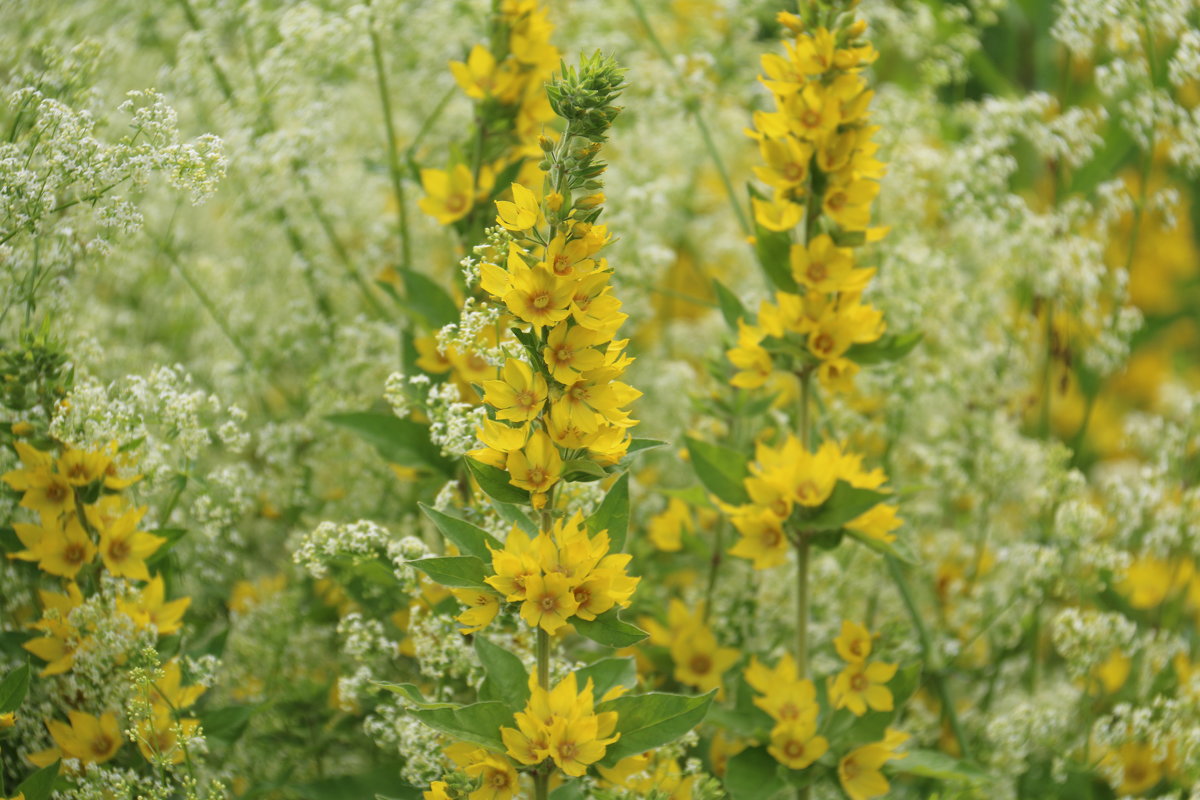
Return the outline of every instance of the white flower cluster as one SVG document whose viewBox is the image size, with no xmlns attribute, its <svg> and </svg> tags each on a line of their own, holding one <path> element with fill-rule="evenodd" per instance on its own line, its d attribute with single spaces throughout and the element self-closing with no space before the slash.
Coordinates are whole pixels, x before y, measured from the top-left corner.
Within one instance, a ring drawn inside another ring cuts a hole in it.
<svg viewBox="0 0 1200 800">
<path fill-rule="evenodd" d="M 1137 633 L 1137 625 L 1121 614 L 1090 609 L 1065 608 L 1056 615 L 1051 624 L 1053 641 L 1056 649 L 1063 658 L 1069 673 L 1076 678 L 1086 677 L 1116 650 L 1128 651 Z"/>
<path fill-rule="evenodd" d="M 347 561 L 352 564 L 380 558 L 390 566 L 397 579 L 404 583 L 412 582 L 412 573 L 406 562 L 411 560 L 416 540 L 411 537 L 400 540 L 385 528 L 371 521 L 360 520 L 353 523 L 322 522 L 311 532 L 302 538 L 293 551 L 293 561 L 315 578 L 323 578 L 328 575 L 330 564 L 339 561 Z"/>
</svg>

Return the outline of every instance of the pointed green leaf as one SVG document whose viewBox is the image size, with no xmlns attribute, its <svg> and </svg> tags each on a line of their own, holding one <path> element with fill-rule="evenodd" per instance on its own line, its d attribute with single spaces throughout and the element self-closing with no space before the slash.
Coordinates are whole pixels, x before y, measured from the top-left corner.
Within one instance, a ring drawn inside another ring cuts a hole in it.
<svg viewBox="0 0 1200 800">
<path fill-rule="evenodd" d="M 24 796 L 25 800 L 49 800 L 52 792 L 55 780 L 58 775 L 61 761 L 56 761 L 51 764 L 36 771 L 17 786 L 15 796 Z"/>
<path fill-rule="evenodd" d="M 638 438 L 632 438 L 626 453 L 626 457 L 630 456 L 637 453 L 669 446 L 670 442 L 648 438 Z"/>
<path fill-rule="evenodd" d="M 431 468 L 448 475 L 452 473 L 452 462 L 440 454 L 440 449 L 430 441 L 429 427 L 409 419 L 402 419 L 390 413 L 376 412 L 330 414 L 324 418 L 332 424 L 348 429 L 373 446 L 386 461 L 404 466 Z"/>
<path fill-rule="evenodd" d="M 915 775 L 945 781 L 955 781 L 981 785 L 987 784 L 989 780 L 988 774 L 968 762 L 937 751 L 921 750 L 911 750 L 905 756 L 888 764 L 889 772 Z"/>
<path fill-rule="evenodd" d="M 637 671 L 634 659 L 609 657 L 600 659 L 589 665 L 575 671 L 579 688 L 582 689 L 588 679 L 593 680 L 594 696 L 597 701 L 615 686 L 622 686 L 632 690 L 637 684 Z"/>
<path fill-rule="evenodd" d="M 499 515 L 506 521 L 519 527 L 522 531 L 530 536 L 536 536 L 539 531 L 537 525 L 522 509 L 515 505 L 498 501 L 493 498 L 491 502 Z"/>
<path fill-rule="evenodd" d="M 458 305 L 444 288 L 424 274 L 411 269 L 402 269 L 401 274 L 405 285 L 406 295 L 404 304 L 412 311 L 424 318 L 431 327 L 439 329 L 449 324 L 458 322 L 460 315 Z"/>
<path fill-rule="evenodd" d="M 503 470 L 468 457 L 464 457 L 464 462 L 481 489 L 491 498 L 504 503 L 527 505 L 531 502 L 529 492 L 511 484 L 509 473 Z"/>
<path fill-rule="evenodd" d="M 787 787 L 783 780 L 779 777 L 779 763 L 767 751 L 766 747 L 758 746 L 748 748 L 729 758 L 724 779 L 724 785 L 732 800 L 769 800 Z"/>
<path fill-rule="evenodd" d="M 427 702 L 418 688 L 411 683 L 397 684 L 388 682 L 374 681 L 374 685 L 403 697 L 418 708 L 423 709 L 454 709 L 459 708 L 460 704 L 440 702 Z"/>
<path fill-rule="evenodd" d="M 522 709 L 530 695 L 528 683 L 529 677 L 524 665 L 520 658 L 510 651 L 500 647 L 480 636 L 476 636 L 474 643 L 475 650 L 484 668 L 486 676 L 480 691 L 480 699 L 501 701 L 514 712 Z"/>
<path fill-rule="evenodd" d="M 504 545 L 490 534 L 475 525 L 437 510 L 423 503 L 418 503 L 419 507 L 434 523 L 438 530 L 464 554 L 476 556 L 486 564 L 491 564 L 491 553 L 489 549 L 502 550 Z"/>
<path fill-rule="evenodd" d="M 899 538 L 891 542 L 886 542 L 859 531 L 845 529 L 846 534 L 862 543 L 869 548 L 886 555 L 891 555 L 905 564 L 913 565 L 918 562 L 905 541 Z"/>
<path fill-rule="evenodd" d="M 502 726 L 516 727 L 512 711 L 499 701 L 487 701 L 455 708 L 413 709 L 412 714 L 425 725 L 459 740 L 472 743 L 502 754 L 506 749 L 499 730 Z"/>
<path fill-rule="evenodd" d="M 609 474 L 593 460 L 585 458 L 577 458 L 565 461 L 562 466 L 562 480 L 568 482 L 590 482 L 605 479 Z"/>
<path fill-rule="evenodd" d="M 604 645 L 618 648 L 631 646 L 645 639 L 648 634 L 635 626 L 620 619 L 618 609 L 614 607 L 608 611 L 597 616 L 595 620 L 589 621 L 574 617 L 570 620 L 577 632 L 590 639 Z"/>
<path fill-rule="evenodd" d="M 437 583 L 447 587 L 481 589 L 490 592 L 494 590 L 483 581 L 488 572 L 482 560 L 474 556 L 453 556 L 449 557 L 432 557 L 405 562 L 410 566 L 420 570 Z"/>
<path fill-rule="evenodd" d="M 738 331 L 738 320 L 742 319 L 749 323 L 753 323 L 753 317 L 750 316 L 737 296 L 718 280 L 714 278 L 712 282 L 722 315 L 728 327 L 734 331 Z"/>
<path fill-rule="evenodd" d="M 630 506 L 628 485 L 629 479 L 628 473 L 623 473 L 614 483 L 597 509 L 587 521 L 588 532 L 595 534 L 606 530 L 611 542 L 611 551 L 623 551 L 627 535 L 630 513 Z"/>
<path fill-rule="evenodd" d="M 31 669 L 27 663 L 8 673 L 0 684 L 0 714 L 15 712 L 24 700 L 29 688 L 31 676 Z"/>
<path fill-rule="evenodd" d="M 886 494 L 868 489 L 854 487 L 844 481 L 839 480 L 829 498 L 810 516 L 804 516 L 805 508 L 797 507 L 799 524 L 806 529 L 817 531 L 835 531 L 840 529 L 848 522 L 856 518 L 890 496 Z"/>
<path fill-rule="evenodd" d="M 715 695 L 716 689 L 703 695 L 691 696 L 656 692 L 633 696 L 625 696 L 597 705 L 596 712 L 616 711 L 618 715 L 616 730 L 622 737 L 609 747 L 601 763 L 610 766 L 623 758 L 657 748 L 674 741 L 688 732 L 702 721 Z"/>
<path fill-rule="evenodd" d="M 685 438 L 693 468 L 705 488 L 724 502 L 735 505 L 739 505 L 751 502 L 742 481 L 749 475 L 747 456 L 738 451 L 718 445 L 694 439 L 690 437 Z"/>
<path fill-rule="evenodd" d="M 846 352 L 845 357 L 859 364 L 868 365 L 894 361 L 901 359 L 914 349 L 924 336 L 922 332 L 917 331 L 901 334 L 890 334 L 882 337 L 874 342 L 855 344 Z"/>
</svg>

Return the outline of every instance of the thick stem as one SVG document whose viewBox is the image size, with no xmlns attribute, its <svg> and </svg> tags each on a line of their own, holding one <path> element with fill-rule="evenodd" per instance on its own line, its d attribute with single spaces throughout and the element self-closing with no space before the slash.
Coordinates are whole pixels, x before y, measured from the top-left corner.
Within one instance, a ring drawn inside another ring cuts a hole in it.
<svg viewBox="0 0 1200 800">
<path fill-rule="evenodd" d="M 395 201 L 397 205 L 397 229 L 401 250 L 401 261 L 404 268 L 411 268 L 411 249 L 409 241 L 406 198 L 390 100 L 390 94 L 387 82 L 381 42 L 375 27 L 375 19 L 370 19 L 368 25 L 377 86 L 380 97 L 387 141 L 388 163 Z"/>
<path fill-rule="evenodd" d="M 538 682 L 540 687 L 544 690 L 549 690 L 549 677 L 550 643 L 549 634 L 540 626 L 537 630 L 536 650 Z M 543 764 L 534 775 L 535 800 L 546 800 L 548 796 L 548 791 L 550 772 L 542 768 L 547 765 Z"/>
<path fill-rule="evenodd" d="M 796 631 L 795 654 L 800 677 L 807 678 L 809 673 L 808 660 L 809 589 L 808 584 L 810 542 L 806 532 L 801 534 L 796 544 L 797 552 L 797 570 Z"/>
</svg>

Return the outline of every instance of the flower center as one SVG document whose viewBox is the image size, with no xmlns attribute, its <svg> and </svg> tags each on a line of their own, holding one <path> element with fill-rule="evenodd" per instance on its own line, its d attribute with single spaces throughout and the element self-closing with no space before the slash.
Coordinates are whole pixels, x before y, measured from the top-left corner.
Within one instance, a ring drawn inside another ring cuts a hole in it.
<svg viewBox="0 0 1200 800">
<path fill-rule="evenodd" d="M 67 493 L 66 489 L 62 484 L 56 483 L 52 483 L 46 490 L 46 495 L 47 499 L 53 502 L 60 502 L 65 498 Z"/>
<path fill-rule="evenodd" d="M 83 545 L 77 542 L 70 542 L 63 551 L 63 560 L 70 564 L 78 564 L 83 562 L 86 551 Z"/>
<path fill-rule="evenodd" d="M 549 293 L 542 291 L 531 296 L 531 303 L 534 308 L 541 310 L 547 308 L 551 300 Z"/>
<path fill-rule="evenodd" d="M 689 667 L 694 674 L 701 675 L 706 675 L 712 670 L 712 662 L 711 657 L 706 654 L 694 654 L 689 661 Z"/>
<path fill-rule="evenodd" d="M 819 282 L 823 280 L 827 277 L 827 270 L 824 264 L 820 262 L 811 262 L 806 270 L 806 274 L 809 279 L 815 282 Z"/>
<path fill-rule="evenodd" d="M 787 742 L 783 749 L 785 755 L 792 759 L 801 758 L 805 752 L 805 746 L 803 742 L 794 739 Z"/>
<path fill-rule="evenodd" d="M 851 677 L 850 682 L 851 688 L 856 692 L 862 692 L 868 687 L 869 682 L 863 673 L 857 673 Z"/>
<path fill-rule="evenodd" d="M 101 734 L 91 741 L 91 748 L 93 753 L 99 756 L 106 755 L 112 746 L 112 741 L 106 734 Z"/>
<path fill-rule="evenodd" d="M 846 193 L 838 191 L 830 194 L 826 201 L 830 209 L 837 211 L 844 207 L 846 200 Z"/>
<path fill-rule="evenodd" d="M 809 128 L 813 128 L 819 125 L 821 120 L 820 115 L 815 109 L 808 109 L 801 116 L 801 121 L 804 126 Z"/>
<path fill-rule="evenodd" d="M 557 606 L 557 602 L 555 597 L 551 595 L 544 595 L 540 601 L 540 606 L 544 612 L 551 612 L 555 610 Z"/>
<path fill-rule="evenodd" d="M 827 353 L 832 351 L 834 347 L 834 338 L 827 333 L 821 333 L 814 339 L 813 344 L 815 350 L 820 353 Z"/>
<path fill-rule="evenodd" d="M 130 545 L 127 539 L 122 538 L 112 541 L 108 548 L 109 556 L 115 561 L 124 561 L 130 554 L 131 550 Z"/>
<path fill-rule="evenodd" d="M 516 405 L 520 408 L 525 409 L 532 409 L 536 403 L 536 398 L 533 392 L 529 390 L 523 390 L 515 394 Z"/>
<path fill-rule="evenodd" d="M 558 747 L 559 755 L 562 760 L 569 760 L 573 759 L 576 753 L 576 745 L 572 742 L 562 742 Z"/>
<path fill-rule="evenodd" d="M 445 203 L 447 210 L 453 213 L 458 213 L 466 208 L 467 202 L 465 195 L 455 193 L 448 196 Z"/>
</svg>

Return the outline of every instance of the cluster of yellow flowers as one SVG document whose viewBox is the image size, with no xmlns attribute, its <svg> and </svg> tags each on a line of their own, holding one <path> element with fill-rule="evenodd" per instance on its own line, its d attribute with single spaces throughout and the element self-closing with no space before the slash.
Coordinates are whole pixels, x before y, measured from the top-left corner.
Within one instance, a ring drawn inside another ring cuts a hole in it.
<svg viewBox="0 0 1200 800">
<path fill-rule="evenodd" d="M 761 696 L 754 699 L 755 705 L 765 711 L 776 723 L 771 732 L 768 752 L 780 762 L 791 769 L 802 769 L 808 767 L 828 750 L 829 744 L 826 738 L 817 734 L 817 722 L 819 713 L 814 684 L 810 679 L 800 677 L 796 662 L 790 654 L 785 654 L 773 669 L 765 667 L 755 655 L 745 673 L 746 682 Z"/>
<path fill-rule="evenodd" d="M 531 626 L 555 635 L 573 616 L 590 621 L 614 607 L 627 607 L 640 578 L 632 578 L 625 573 L 632 556 L 609 552 L 610 540 L 605 530 L 589 537 L 581 514 L 577 513 L 570 518 L 556 521 L 551 531 L 542 531 L 532 540 L 515 526 L 506 539 L 504 550 L 492 550 L 494 574 L 484 579 L 509 602 L 519 602 L 521 618 Z M 489 623 L 498 610 L 498 599 L 492 596 L 485 603 L 468 603 L 474 606 L 457 619 L 469 628 L 463 632 L 475 632 Z M 464 593 L 459 599 L 477 593 Z"/>
<path fill-rule="evenodd" d="M 38 514 L 38 523 L 14 522 L 12 526 L 23 547 L 8 557 L 36 564 L 41 571 L 64 581 L 62 591 L 38 590 L 43 616 L 28 625 L 40 634 L 23 643 L 23 647 L 46 663 L 39 673 L 43 678 L 72 671 L 78 654 L 89 647 L 94 631 L 87 625 L 72 622 L 72 612 L 86 604 L 89 595 L 97 589 L 101 570 L 127 583 L 115 599 L 115 612 L 130 618 L 135 629 L 163 636 L 179 632 L 190 597 L 168 600 L 162 575 L 151 576 L 148 562 L 168 539 L 138 529 L 147 507 L 129 507 L 122 493 L 142 476 L 122 476 L 132 469 L 132 459 L 114 444 L 94 451 L 65 447 L 59 457 L 19 441 L 14 444 L 23 466 L 0 477 L 22 495 L 20 506 Z M 182 688 L 179 661 L 171 661 L 157 673 L 158 679 L 147 686 L 146 714 L 133 726 L 140 749 L 147 760 L 163 759 L 176 764 L 184 758 L 182 741 L 194 735 L 199 723 L 194 719 L 177 719 L 178 712 L 192 704 L 203 690 L 201 686 Z M 109 761 L 121 747 L 123 737 L 114 711 L 93 715 L 80 710 L 68 711 L 69 724 L 52 718 L 45 721 L 55 747 L 29 755 L 31 762 L 43 767 L 61 758 L 76 759 L 83 765 Z"/>
<path fill-rule="evenodd" d="M 785 563 L 790 544 L 789 525 L 797 508 L 810 512 L 829 500 L 839 480 L 855 488 L 879 490 L 888 479 L 880 468 L 868 471 L 863 468 L 861 456 L 845 451 L 835 442 L 824 442 L 815 453 L 809 452 L 795 436 L 789 435 L 779 447 L 772 447 L 761 442 L 757 445 L 755 462 L 750 465 L 751 475 L 742 481 L 752 502 L 739 506 L 724 506 L 741 537 L 729 553 L 753 561 L 755 569 L 765 569 Z M 879 503 L 867 511 L 843 524 L 843 528 L 883 542 L 893 541 L 896 537 L 891 532 L 902 524 L 893 504 Z"/>
<path fill-rule="evenodd" d="M 787 266 L 781 265 L 775 302 L 763 301 L 756 325 L 740 321 L 737 345 L 727 355 L 738 369 L 732 385 L 756 389 L 777 378 L 772 352 L 790 352 L 816 367 L 821 384 L 832 390 L 848 390 L 859 367 L 847 355 L 852 346 L 878 341 L 886 329 L 880 312 L 860 299 L 875 270 L 856 268 L 853 245 L 880 240 L 887 230 L 868 228 L 871 208 L 886 166 L 874 157 L 878 147 L 870 138 L 876 129 L 868 124 L 868 107 L 873 94 L 860 72 L 878 56 L 872 45 L 860 39 L 867 27 L 862 20 L 835 32 L 822 27 L 807 31 L 799 17 L 782 13 L 779 18 L 796 36 L 786 44 L 786 55 L 764 54 L 762 83 L 771 91 L 776 110 L 755 112 L 751 136 L 757 140 L 765 164 L 754 171 L 771 190 L 770 198 L 752 198 L 761 239 L 788 233 L 803 222 L 803 238 L 796 243 L 786 234 L 780 243 L 788 249 Z"/>
<path fill-rule="evenodd" d="M 514 716 L 519 729 L 503 727 L 501 733 L 509 756 L 525 765 L 537 765 L 549 757 L 565 774 L 576 777 L 583 776 L 589 766 L 604 757 L 608 745 L 616 741 L 620 735 L 614 732 L 619 717 L 614 711 L 595 713 L 593 683 L 590 678 L 580 692 L 576 674 L 571 673 L 550 691 L 539 685 L 535 676 L 530 681 L 531 694 L 524 710 Z M 601 698 L 601 703 L 623 694 L 623 687 L 616 687 Z"/>
<path fill-rule="evenodd" d="M 829 696 L 834 708 L 848 708 L 856 717 L 865 714 L 868 707 L 876 711 L 893 711 L 894 699 L 886 685 L 895 675 L 899 665 L 893 663 L 867 662 L 872 646 L 872 638 L 866 627 L 844 619 L 840 634 L 834 641 L 836 652 L 848 663 L 830 685 Z"/>
<path fill-rule="evenodd" d="M 706 622 L 706 603 L 701 603 L 691 608 L 676 598 L 672 598 L 668 605 L 667 623 L 665 627 L 651 616 L 640 617 L 637 623 L 648 632 L 650 644 L 666 647 L 675 666 L 673 674 L 675 679 L 702 692 L 718 690 L 718 699 L 723 697 L 723 676 L 742 656 L 737 649 L 720 646 L 713 630 Z"/>
<path fill-rule="evenodd" d="M 623 353 L 627 341 L 613 338 L 627 316 L 620 311 L 621 303 L 611 293 L 611 270 L 606 259 L 594 257 L 611 239 L 605 226 L 579 220 L 579 212 L 595 209 L 603 195 L 585 197 L 567 209 L 563 194 L 556 190 L 542 200 L 526 186 L 512 184 L 513 201 L 497 201 L 498 221 L 513 237 L 504 267 L 491 263 L 480 264 L 482 288 L 530 329 L 521 339 L 530 363 L 514 358 L 505 363 L 499 380 L 483 381 L 484 402 L 495 410 L 495 419 L 487 420 L 478 436 L 485 446 L 468 454 L 479 461 L 508 471 L 511 483 L 532 493 L 535 508 L 544 507 L 548 493 L 564 474 L 565 461 L 601 477 L 597 466 L 612 466 L 627 452 L 631 439 L 629 430 L 635 423 L 626 407 L 642 394 L 619 379 L 633 359 Z M 595 143 L 585 145 L 578 156 L 586 159 L 598 149 Z M 539 223 L 548 223 L 548 232 L 539 231 Z"/>
<path fill-rule="evenodd" d="M 477 205 L 487 203 L 492 196 L 497 176 L 523 162 L 532 166 L 541 155 L 538 142 L 546 123 L 555 117 L 543 87 L 561 60 L 559 50 L 549 41 L 554 27 L 536 0 L 505 0 L 500 5 L 497 29 L 500 35 L 492 37 L 492 49 L 476 43 L 465 62 L 453 61 L 449 68 L 462 91 L 482 107 L 478 114 L 474 169 L 463 163 L 457 163 L 448 170 L 423 169 L 420 176 L 426 194 L 419 202 L 420 208 L 445 226 L 465 218 Z M 511 147 L 503 147 L 487 162 L 489 139 L 499 136 L 514 137 Z M 496 117 L 496 124 L 490 124 L 484 117 Z"/>
<path fill-rule="evenodd" d="M 121 493 L 141 477 L 121 477 L 118 461 L 122 456 L 115 446 L 89 451 L 67 447 L 59 458 L 19 441 L 14 444 L 23 466 L 0 477 L 23 495 L 20 505 L 39 514 L 39 523 L 13 522 L 13 527 L 24 548 L 8 557 L 36 563 L 43 572 L 68 580 L 64 593 L 39 590 L 44 611 L 42 619 L 31 626 L 43 634 L 25 643 L 24 647 L 47 663 L 40 674 L 44 676 L 65 673 L 73 667 L 76 649 L 87 639 L 87 632 L 76 629 L 69 621 L 70 612 L 84 603 L 84 596 L 76 582 L 81 573 L 94 585 L 98 570 L 97 555 L 104 570 L 113 577 L 146 582 L 139 592 L 118 598 L 119 610 L 131 618 L 140 630 L 153 626 L 160 636 L 178 631 L 190 598 L 166 601 L 164 582 L 160 576 L 151 577 L 146 561 L 168 540 L 137 529 L 147 507 L 128 507 Z"/>
</svg>

